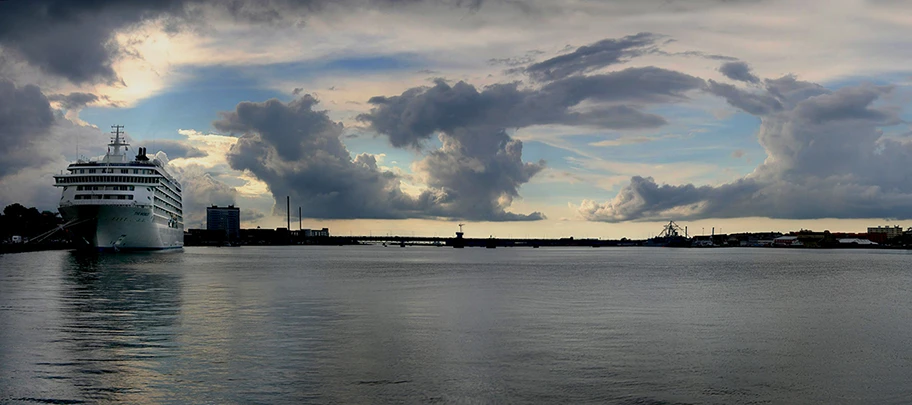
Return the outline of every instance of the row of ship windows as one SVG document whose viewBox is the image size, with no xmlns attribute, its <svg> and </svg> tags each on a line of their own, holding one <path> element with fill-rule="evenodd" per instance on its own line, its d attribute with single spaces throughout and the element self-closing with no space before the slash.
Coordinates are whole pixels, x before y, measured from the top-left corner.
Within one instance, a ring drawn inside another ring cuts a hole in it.
<svg viewBox="0 0 912 405">
<path fill-rule="evenodd" d="M 157 206 L 154 206 L 154 212 L 160 215 L 167 217 L 173 217 L 173 218 L 182 222 L 183 218 L 181 214 L 180 213 L 176 214 Z"/>
<path fill-rule="evenodd" d="M 167 190 L 176 195 L 180 192 L 180 188 L 177 184 L 166 179 L 162 179 L 161 185 L 162 184 L 163 184 Z"/>
<path fill-rule="evenodd" d="M 99 199 L 110 200 L 132 200 L 134 195 L 75 195 L 74 199 L 79 200 Z"/>
<path fill-rule="evenodd" d="M 134 191 L 134 186 L 130 185 L 131 186 L 77 186 L 76 190 L 79 191 L 83 191 L 83 190 L 87 191 L 110 190 Z"/>
<path fill-rule="evenodd" d="M 169 203 L 161 198 L 155 197 L 155 202 L 158 203 L 162 204 L 167 206 L 173 210 L 178 213 L 182 213 L 181 209 L 174 205 Z"/>
<path fill-rule="evenodd" d="M 158 178 L 150 177 L 113 176 L 79 176 L 75 177 L 63 177 L 57 178 L 57 183 L 73 183 L 96 182 L 117 182 L 140 183 L 145 183 L 154 184 L 158 183 Z"/>
<path fill-rule="evenodd" d="M 173 204 L 178 207 L 182 207 L 181 201 L 175 198 L 169 194 L 165 192 L 160 188 L 156 188 L 155 191 L 155 196 L 160 197 L 169 201 Z"/>
<path fill-rule="evenodd" d="M 70 173 L 77 174 L 93 174 L 97 172 L 100 173 L 115 173 L 115 169 L 109 168 L 103 168 L 99 169 L 72 169 Z M 150 169 L 132 169 L 132 174 L 155 174 L 155 171 Z M 128 174 L 131 169 L 116 169 L 122 174 Z"/>
</svg>

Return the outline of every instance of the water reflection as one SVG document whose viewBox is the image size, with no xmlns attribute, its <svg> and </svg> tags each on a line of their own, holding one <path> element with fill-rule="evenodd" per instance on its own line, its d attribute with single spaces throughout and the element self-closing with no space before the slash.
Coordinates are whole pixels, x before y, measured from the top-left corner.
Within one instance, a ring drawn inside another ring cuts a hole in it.
<svg viewBox="0 0 912 405">
<path fill-rule="evenodd" d="M 450 249 L 264 248 L 189 249 L 184 254 L 84 255 L 56 252 L 0 256 L 0 403 L 549 403 L 905 403 L 910 396 L 910 335 L 912 273 L 908 273 L 908 257 L 887 252 L 853 253 L 740 250 L 691 251 L 626 249 L 463 251 Z"/>
<path fill-rule="evenodd" d="M 180 314 L 181 284 L 179 273 L 169 271 L 162 265 L 150 270 L 143 265 L 150 261 L 150 254 L 122 254 L 112 255 L 71 253 L 62 271 L 64 283 L 59 296 L 61 319 L 59 335 L 53 343 L 60 343 L 66 359 L 36 363 L 45 367 L 49 374 L 57 374 L 79 390 L 82 399 L 141 403 L 155 397 L 157 393 L 148 391 L 156 387 L 176 349 L 172 330 Z"/>
</svg>

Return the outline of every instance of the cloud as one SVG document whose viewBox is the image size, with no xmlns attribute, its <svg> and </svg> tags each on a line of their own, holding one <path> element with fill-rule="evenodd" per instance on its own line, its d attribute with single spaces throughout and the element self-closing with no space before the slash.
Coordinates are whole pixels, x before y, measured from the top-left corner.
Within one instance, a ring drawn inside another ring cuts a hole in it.
<svg viewBox="0 0 912 405">
<path fill-rule="evenodd" d="M 415 163 L 415 169 L 427 177 L 427 184 L 434 191 L 423 193 L 422 198 L 433 197 L 437 202 L 430 207 L 444 216 L 456 216 L 472 220 L 503 221 L 537 220 L 546 218 L 543 213 L 518 214 L 505 211 L 519 195 L 519 188 L 546 167 L 544 161 L 533 163 L 522 161 L 522 142 L 512 138 L 502 129 L 460 128 L 440 135 L 442 147 L 429 153 L 427 157 Z"/>
<path fill-rule="evenodd" d="M 288 23 L 301 24 L 304 18 L 331 7 L 376 9 L 401 6 L 398 0 L 310 0 L 306 1 L 288 0 L 240 0 L 230 1 L 208 0 L 124 1 L 98 0 L 73 1 L 53 0 L 31 0 L 27 1 L 0 1 L 0 47 L 48 74 L 65 78 L 76 84 L 106 83 L 113 84 L 122 82 L 112 65 L 119 59 L 138 57 L 128 46 L 117 41 L 116 34 L 147 21 L 160 20 L 167 32 L 172 33 L 187 29 L 198 29 L 207 25 L 209 20 L 229 18 L 237 22 L 275 26 Z M 428 2 L 477 11 L 482 1 L 439 0 Z"/>
<path fill-rule="evenodd" d="M 167 13 L 180 13 L 185 5 L 178 1 L 130 2 L 90 1 L 77 2 L 40 0 L 0 2 L 0 46 L 15 53 L 34 66 L 48 73 L 66 78 L 75 83 L 116 81 L 117 76 L 110 64 L 123 52 L 112 38 L 116 31 L 146 19 L 156 18 Z"/>
<path fill-rule="evenodd" d="M 245 102 L 238 104 L 235 110 L 221 113 L 221 118 L 212 124 L 219 130 L 238 136 L 238 140 L 228 153 L 228 162 L 234 170 L 248 170 L 267 185 L 279 207 L 287 194 L 295 203 L 303 207 L 305 215 L 312 218 L 403 218 L 421 215 L 416 201 L 400 191 L 398 178 L 392 173 L 379 171 L 374 156 L 360 155 L 353 159 L 341 141 L 342 125 L 330 120 L 325 111 L 313 110 L 318 101 L 310 95 L 305 95 L 287 104 L 274 99 L 259 103 Z"/>
<path fill-rule="evenodd" d="M 418 87 L 407 90 L 398 96 L 387 97 L 377 96 L 368 101 L 374 106 L 369 113 L 359 115 L 358 119 L 378 132 L 388 136 L 393 146 L 401 147 L 406 146 L 418 147 L 437 131 L 450 132 L 458 128 L 474 127 L 515 128 L 551 124 L 582 125 L 611 129 L 652 128 L 666 124 L 661 116 L 644 112 L 639 108 L 642 104 L 675 102 L 687 100 L 686 92 L 703 87 L 703 80 L 689 75 L 654 67 L 628 69 L 599 75 L 570 77 L 551 82 L 538 89 L 521 89 L 519 83 L 495 84 L 478 91 L 473 85 L 461 81 L 452 86 L 441 79 L 436 80 L 434 87 Z M 585 101 L 591 102 L 596 105 L 585 112 L 572 109 Z"/>
<path fill-rule="evenodd" d="M 47 97 L 38 86 L 28 85 L 20 87 L 5 79 L 0 78 L 0 150 L 0 203 L 20 202 L 46 209 L 53 209 L 59 199 L 59 190 L 53 187 L 52 175 L 65 168 L 68 163 L 66 157 L 75 155 L 77 143 L 82 142 L 80 152 L 87 155 L 103 154 L 106 137 L 97 129 L 72 122 L 64 117 L 60 111 L 53 110 Z"/>
<path fill-rule="evenodd" d="M 655 43 L 661 36 L 646 32 L 615 39 L 604 39 L 589 45 L 579 47 L 572 52 L 554 57 L 541 62 L 532 64 L 522 70 L 537 81 L 546 81 L 562 79 L 572 75 L 583 74 L 612 65 L 622 63 L 634 57 L 642 55 L 654 48 Z"/>
<path fill-rule="evenodd" d="M 61 107 L 68 110 L 72 109 L 77 110 L 84 108 L 88 104 L 93 103 L 99 100 L 99 98 L 96 94 L 78 92 L 75 92 L 64 95 L 65 94 L 55 94 L 48 96 L 48 100 L 54 102 L 59 102 Z"/>
<path fill-rule="evenodd" d="M 186 141 L 168 140 L 159 139 L 154 142 L 154 148 L 158 151 L 166 153 L 169 159 L 186 158 L 199 158 L 208 156 L 208 153 L 198 148 L 188 144 Z"/>
<path fill-rule="evenodd" d="M 399 174 L 379 169 L 376 155 L 362 153 L 353 158 L 340 139 L 343 133 L 342 125 L 331 120 L 325 111 L 313 110 L 318 101 L 308 94 L 286 104 L 275 99 L 260 103 L 247 102 L 239 103 L 235 110 L 221 113 L 221 119 L 214 122 L 216 129 L 240 137 L 228 154 L 228 162 L 234 170 L 247 170 L 268 185 L 279 210 L 286 195 L 303 208 L 305 216 L 313 218 L 445 218 L 505 221 L 543 218 L 540 213 L 524 215 L 510 213 L 505 211 L 516 196 L 518 184 L 524 183 L 539 170 L 540 165 L 523 163 L 521 159 L 522 143 L 511 139 L 502 131 L 484 135 L 471 144 L 468 137 L 448 139 L 442 149 L 433 152 L 416 164 L 427 176 L 428 188 L 413 196 L 402 192 Z"/>
<path fill-rule="evenodd" d="M 258 210 L 254 209 L 242 208 L 240 214 L 241 221 L 246 222 L 255 222 L 266 217 L 264 213 Z"/>
<path fill-rule="evenodd" d="M 653 179 L 636 176 L 610 201 L 603 203 L 584 201 L 579 208 L 580 215 L 588 220 L 614 222 L 630 220 L 722 218 L 755 216 L 791 219 L 827 218 L 912 218 L 912 157 L 912 138 L 884 138 L 881 128 L 902 124 L 898 108 L 887 103 L 885 97 L 894 90 L 888 86 L 859 85 L 830 90 L 816 84 L 799 81 L 790 75 L 776 79 L 763 81 L 764 89 L 758 92 L 727 88 L 727 92 L 712 91 L 725 96 L 730 104 L 762 119 L 757 135 L 767 154 L 767 159 L 750 174 L 739 180 L 717 186 L 659 185 Z"/>
<path fill-rule="evenodd" d="M 742 61 L 735 61 L 724 63 L 719 70 L 722 74 L 730 79 L 750 83 L 759 83 L 760 79 L 751 72 L 751 69 L 748 64 Z"/>
<path fill-rule="evenodd" d="M 748 92 L 730 84 L 720 83 L 710 79 L 708 81 L 707 88 L 709 92 L 725 99 L 729 104 L 753 115 L 766 115 L 783 109 L 783 105 L 774 95 L 767 93 Z"/>
<path fill-rule="evenodd" d="M 48 131 L 55 120 L 54 113 L 47 98 L 37 86 L 29 85 L 18 87 L 10 81 L 0 78 L 0 133 L 3 137 L 0 143 L 0 178 L 30 164 L 34 164 L 39 157 L 26 152 L 40 146 L 43 140 L 47 139 Z"/>
<path fill-rule="evenodd" d="M 227 205 L 236 203 L 237 191 L 233 188 L 215 179 L 204 167 L 195 164 L 180 166 L 168 164 L 167 169 L 182 185 L 182 199 L 185 224 L 192 225 L 204 222 L 206 207 L 213 205 Z"/>
<path fill-rule="evenodd" d="M 464 218 L 495 220 L 531 220 L 544 218 L 540 213 L 521 215 L 507 213 L 505 209 L 519 196 L 519 189 L 546 166 L 544 162 L 530 163 L 522 162 L 522 143 L 508 135 L 507 130 L 538 125 L 558 124 L 612 129 L 653 128 L 667 123 L 662 117 L 641 111 L 644 105 L 688 100 L 686 93 L 706 86 L 703 80 L 686 74 L 653 67 L 644 67 L 586 76 L 570 76 L 549 82 L 538 88 L 521 88 L 518 82 L 486 86 L 480 91 L 472 85 L 461 81 L 451 85 L 442 79 L 435 80 L 435 86 L 410 88 L 397 96 L 376 96 L 368 101 L 374 106 L 369 113 L 359 115 L 358 119 L 375 131 L 386 136 L 394 147 L 406 147 L 421 150 L 432 136 L 437 135 L 444 145 L 414 165 L 414 169 L 425 176 L 427 184 L 434 191 L 435 205 L 446 208 L 448 215 L 458 214 Z"/>
</svg>

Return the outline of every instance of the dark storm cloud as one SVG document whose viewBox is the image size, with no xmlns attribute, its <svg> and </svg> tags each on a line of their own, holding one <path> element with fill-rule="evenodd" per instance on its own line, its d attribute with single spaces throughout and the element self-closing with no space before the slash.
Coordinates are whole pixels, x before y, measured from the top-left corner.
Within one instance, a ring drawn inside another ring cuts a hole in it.
<svg viewBox="0 0 912 405">
<path fill-rule="evenodd" d="M 605 39 L 586 46 L 581 46 L 572 52 L 529 65 L 524 70 L 529 76 L 536 80 L 545 81 L 561 79 L 573 75 L 583 74 L 612 65 L 622 63 L 634 57 L 642 55 L 653 49 L 657 40 L 661 37 L 651 33 L 640 33 L 617 39 Z"/>
<path fill-rule="evenodd" d="M 303 17 L 322 10 L 329 5 L 354 8 L 381 8 L 413 3 L 412 1 L 384 0 L 232 0 L 225 1 L 210 0 L 23 0 L 19 1 L 0 1 L 0 48 L 7 50 L 47 73 L 65 78 L 76 84 L 102 82 L 113 83 L 119 80 L 112 66 L 113 62 L 129 53 L 114 41 L 115 33 L 148 20 L 162 19 L 169 30 L 174 31 L 205 23 L 206 12 L 226 14 L 238 21 L 259 24 L 274 24 L 286 21 L 300 22 Z M 480 1 L 443 0 L 427 1 L 476 11 L 481 5 Z"/>
<path fill-rule="evenodd" d="M 343 133 L 342 125 L 331 120 L 324 111 L 314 110 L 317 101 L 309 94 L 286 104 L 275 99 L 260 103 L 241 102 L 234 111 L 224 112 L 214 126 L 219 130 L 240 137 L 228 154 L 229 165 L 236 170 L 248 170 L 268 185 L 278 206 L 286 195 L 303 208 L 306 216 L 316 218 L 448 218 L 496 221 L 542 219 L 540 212 L 526 215 L 508 213 L 504 210 L 518 194 L 517 187 L 540 170 L 540 165 L 521 162 L 522 144 L 501 132 L 487 134 L 483 140 L 469 144 L 465 138 L 446 140 L 447 147 L 430 155 L 417 164 L 427 168 L 430 177 L 429 188 L 416 198 L 401 192 L 399 175 L 380 170 L 375 155 L 361 154 L 353 158 L 340 139 Z"/>
<path fill-rule="evenodd" d="M 40 145 L 47 138 L 48 132 L 55 120 L 55 116 L 48 99 L 37 86 L 29 85 L 18 87 L 10 81 L 0 78 L 0 178 L 18 170 L 23 167 L 33 163 L 40 158 L 29 153 L 30 148 Z"/>
<path fill-rule="evenodd" d="M 883 97 L 893 91 L 891 87 L 864 85 L 845 87 L 832 91 L 813 83 L 803 82 L 786 75 L 780 79 L 763 80 L 763 91 L 750 92 L 710 81 L 710 91 L 727 99 L 731 105 L 762 119 L 757 139 L 767 152 L 767 159 L 749 175 L 734 182 L 717 186 L 674 185 L 658 184 L 651 178 L 634 177 L 613 200 L 601 204 L 585 200 L 580 208 L 581 215 L 589 220 L 613 222 L 629 220 L 688 219 L 756 216 L 792 219 L 827 218 L 912 218 L 912 150 L 912 137 L 884 138 L 881 128 L 902 124 L 897 108 L 886 105 Z"/>
<path fill-rule="evenodd" d="M 399 179 L 392 173 L 379 171 L 374 158 L 369 155 L 360 155 L 353 159 L 341 141 L 342 125 L 331 121 L 324 111 L 315 111 L 316 100 L 308 94 L 287 104 L 275 99 L 260 103 L 240 102 L 235 111 L 223 112 L 220 120 L 213 122 L 216 129 L 239 136 L 238 142 L 232 147 L 228 155 L 229 164 L 236 170 L 248 170 L 268 185 L 276 201 L 282 200 L 289 194 L 296 205 L 303 206 L 305 216 L 316 218 L 404 218 L 417 209 L 416 203 L 399 191 Z"/>
<path fill-rule="evenodd" d="M 199 149 L 184 142 L 175 140 L 156 140 L 153 145 L 149 145 L 150 150 L 162 151 L 167 155 L 169 159 L 182 158 L 189 158 L 204 157 L 208 155 L 206 152 Z"/>
<path fill-rule="evenodd" d="M 521 89 L 517 83 L 491 85 L 480 91 L 468 83 L 459 82 L 451 86 L 443 80 L 437 80 L 435 86 L 411 88 L 398 96 L 370 98 L 369 102 L 375 106 L 369 113 L 360 115 L 359 120 L 367 123 L 376 131 L 388 136 L 392 145 L 399 147 L 408 146 L 418 147 L 437 131 L 450 132 L 458 128 L 482 127 L 491 128 L 514 128 L 550 124 L 587 125 L 612 129 L 649 128 L 665 124 L 663 117 L 641 111 L 637 105 L 682 101 L 687 99 L 685 93 L 702 87 L 704 83 L 701 79 L 681 73 L 653 67 L 632 68 L 600 75 L 570 77 L 551 82 L 539 89 Z M 591 110 L 583 112 L 571 110 L 585 100 L 597 103 Z"/>
<path fill-rule="evenodd" d="M 745 91 L 729 84 L 717 82 L 713 80 L 709 80 L 707 86 L 709 92 L 725 99 L 731 105 L 754 115 L 765 115 L 782 109 L 783 107 L 780 101 L 773 95 L 766 93 L 760 93 Z"/>
<path fill-rule="evenodd" d="M 184 6 L 184 1 L 141 1 L 93 0 L 79 1 L 57 0 L 13 1 L 0 2 L 0 45 L 20 55 L 31 64 L 49 73 L 67 78 L 75 83 L 115 80 L 116 76 L 111 64 L 121 51 L 112 40 L 116 31 L 149 18 L 156 18 L 164 14 L 180 14 Z"/>
<path fill-rule="evenodd" d="M 732 61 L 734 62 L 729 62 L 722 65 L 719 70 L 722 74 L 730 79 L 750 83 L 759 83 L 760 79 L 751 72 L 751 69 L 748 64 L 742 61 Z"/>
<path fill-rule="evenodd" d="M 662 117 L 641 111 L 644 105 L 675 102 L 687 100 L 686 93 L 706 86 L 702 79 L 665 69 L 649 67 L 628 69 L 599 75 L 571 76 L 549 82 L 540 88 L 520 88 L 518 83 L 498 84 L 485 87 L 481 91 L 463 81 L 452 85 L 439 78 L 433 87 L 410 88 L 398 96 L 370 98 L 370 103 L 374 105 L 370 112 L 359 116 L 359 120 L 368 123 L 373 130 L 388 137 L 393 146 L 421 149 L 430 136 L 438 135 L 444 146 L 430 152 L 426 158 L 416 163 L 416 168 L 427 177 L 427 184 L 436 191 L 437 206 L 463 213 L 486 212 L 480 219 L 497 220 L 542 219 L 540 212 L 524 215 L 508 214 L 505 210 L 519 194 L 519 188 L 544 168 L 544 162 L 530 163 L 522 162 L 522 143 L 508 136 L 507 129 L 549 124 L 580 125 L 614 129 L 633 129 L 658 127 L 667 123 Z M 584 109 L 576 108 L 584 102 L 590 104 Z"/>
<path fill-rule="evenodd" d="M 628 185 L 623 188 L 613 200 L 602 205 L 589 201 L 584 202 L 579 210 L 586 219 L 607 222 L 619 222 L 633 220 L 645 220 L 664 219 L 670 217 L 684 219 L 691 218 L 692 213 L 712 212 L 716 216 L 745 216 L 735 208 L 745 195 L 750 195 L 757 190 L 757 185 L 752 180 L 743 180 L 720 187 L 687 185 L 659 185 L 650 177 L 633 176 Z"/>
<path fill-rule="evenodd" d="M 519 195 L 519 187 L 545 168 L 545 162 L 530 163 L 522 161 L 522 142 L 511 138 L 504 130 L 495 128 L 460 128 L 440 136 L 443 146 L 439 149 L 431 151 L 426 158 L 416 163 L 419 172 L 427 175 L 428 186 L 437 192 L 431 193 L 438 202 L 432 208 L 439 213 L 460 213 L 459 217 L 475 220 L 502 221 L 540 220 L 545 218 L 543 213 L 517 214 L 504 211 Z"/>
<path fill-rule="evenodd" d="M 87 105 L 96 101 L 100 98 L 96 95 L 90 93 L 75 92 L 64 95 L 65 94 L 55 94 L 48 96 L 48 101 L 60 102 L 61 107 L 65 109 L 81 109 Z"/>
</svg>

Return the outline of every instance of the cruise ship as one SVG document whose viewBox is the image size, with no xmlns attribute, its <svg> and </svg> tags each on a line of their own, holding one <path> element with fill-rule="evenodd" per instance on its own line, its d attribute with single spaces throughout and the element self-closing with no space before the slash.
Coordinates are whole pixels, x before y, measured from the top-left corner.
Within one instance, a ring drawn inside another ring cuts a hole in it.
<svg viewBox="0 0 912 405">
<path fill-rule="evenodd" d="M 86 248 L 100 250 L 144 250 L 179 249 L 183 247 L 183 222 L 181 185 L 166 171 L 162 162 L 148 157 L 144 147 L 138 148 L 134 158 L 127 157 L 129 146 L 122 137 L 123 126 L 115 125 L 106 155 L 99 161 L 88 161 L 80 159 L 68 166 L 65 172 L 55 176 L 55 186 L 62 189 L 59 210 L 74 240 Z"/>
</svg>

